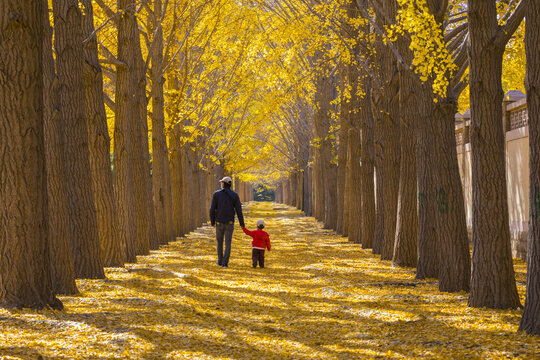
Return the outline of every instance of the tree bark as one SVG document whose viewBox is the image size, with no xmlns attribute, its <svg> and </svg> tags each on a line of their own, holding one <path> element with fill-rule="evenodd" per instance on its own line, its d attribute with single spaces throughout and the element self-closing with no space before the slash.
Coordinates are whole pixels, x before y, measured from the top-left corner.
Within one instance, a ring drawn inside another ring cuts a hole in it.
<svg viewBox="0 0 540 360">
<path fill-rule="evenodd" d="M 183 202 L 184 225 L 184 233 L 187 234 L 194 230 L 193 223 L 194 225 L 194 211 L 192 197 L 195 196 L 193 189 L 194 185 L 194 181 L 192 167 L 192 157 L 190 154 L 189 145 L 185 143 L 180 151 L 182 152 L 183 186 L 183 196 L 184 204 Z"/>
<path fill-rule="evenodd" d="M 82 14 L 77 0 L 53 0 L 54 26 L 55 33 L 54 37 L 57 71 L 60 84 L 60 98 L 62 106 L 61 116 L 65 125 L 67 190 L 68 196 L 68 208 L 70 215 L 70 232 L 75 270 L 75 275 L 80 278 L 105 278 L 102 264 L 97 215 L 91 174 L 89 141 L 85 110 L 85 102 L 83 65 L 84 59 L 83 42 Z"/>
<path fill-rule="evenodd" d="M 504 134 L 502 126 L 502 106 L 503 94 L 501 81 L 504 46 L 498 46 L 496 39 L 499 29 L 496 3 L 491 1 L 468 0 L 468 11 L 470 40 L 469 57 L 470 69 L 469 73 L 471 109 L 471 144 L 473 208 L 473 230 L 472 241 L 473 245 L 471 291 L 469 299 L 469 307 L 514 308 L 520 306 L 515 280 L 511 252 L 505 171 Z"/>
<path fill-rule="evenodd" d="M 423 85 L 422 90 L 423 94 L 418 98 L 418 103 L 420 115 L 417 123 L 416 136 L 416 149 L 417 171 L 418 193 L 417 197 L 418 217 L 418 255 L 416 279 L 437 278 L 439 274 L 439 264 L 438 239 L 436 229 L 435 202 L 435 175 L 433 169 L 438 166 L 436 158 L 433 156 L 436 150 L 433 139 L 434 133 L 432 116 L 433 112 L 432 89 L 428 86 Z"/>
<path fill-rule="evenodd" d="M 348 228 L 348 235 L 349 241 L 358 244 L 363 243 L 363 229 L 362 224 L 364 217 L 362 212 L 364 209 L 362 195 L 362 175 L 361 158 L 362 154 L 360 129 L 355 126 L 359 123 L 355 121 L 353 126 L 349 128 L 348 148 L 347 185 L 349 188 L 346 194 L 349 199 L 345 201 L 349 207 L 345 213 L 348 217 L 348 222 L 350 225 Z"/>
<path fill-rule="evenodd" d="M 315 131 L 319 142 L 317 163 L 318 171 L 317 187 L 321 194 L 323 202 L 318 204 L 318 210 L 321 216 L 320 220 L 324 221 L 324 228 L 329 229 L 335 229 L 337 224 L 337 167 L 332 162 L 332 141 L 328 136 L 330 122 L 329 121 L 329 111 L 333 95 L 333 79 L 320 74 L 317 80 L 317 91 L 315 97 L 317 108 L 314 115 Z"/>
<path fill-rule="evenodd" d="M 47 183 L 45 171 L 45 159 L 43 125 L 43 82 L 34 80 L 42 79 L 43 14 L 46 9 L 44 1 L 0 1 L 0 63 L 2 67 L 0 74 L 0 161 L 0 171 L 2 178 L 0 189 L 0 227 L 2 235 L 0 239 L 0 307 L 37 308 L 51 307 L 55 309 L 62 309 L 62 304 L 54 295 L 51 280 L 47 234 Z"/>
<path fill-rule="evenodd" d="M 374 237 L 372 249 L 372 254 L 381 254 L 384 241 L 384 223 L 385 219 L 384 214 L 384 183 L 383 185 L 384 171 L 383 167 L 384 165 L 381 133 L 384 131 L 381 129 L 382 123 L 380 114 L 375 105 L 372 109 L 372 117 L 374 121 L 374 183 L 376 213 L 375 220 Z M 372 104 L 375 104 L 374 98 L 372 102 Z"/>
<path fill-rule="evenodd" d="M 69 216 L 67 201 L 67 189 L 65 163 L 65 150 L 64 127 L 60 114 L 61 108 L 59 96 L 59 83 L 55 71 L 55 66 L 52 51 L 52 28 L 50 24 L 48 7 L 45 3 L 43 14 L 44 35 L 43 40 L 43 109 L 44 131 L 47 189 L 47 211 L 48 217 L 47 236 L 49 243 L 52 285 L 55 293 L 69 295 L 77 294 L 78 290 L 75 281 L 74 266 L 70 239 Z"/>
<path fill-rule="evenodd" d="M 209 205 L 207 205 L 207 198 L 206 193 L 208 177 L 208 172 L 205 170 L 199 169 L 200 196 L 200 222 L 198 226 L 200 226 L 208 221 L 207 220 Z M 244 184 L 245 189 L 246 184 Z"/>
<path fill-rule="evenodd" d="M 446 99 L 434 104 L 433 123 L 435 144 L 441 144 L 436 150 L 436 165 L 434 166 L 436 183 L 435 192 L 435 211 L 437 222 L 439 261 L 439 290 L 448 292 L 469 291 L 469 286 L 471 263 L 470 265 L 469 243 L 467 231 L 464 200 L 462 186 L 460 177 L 455 138 L 455 115 L 457 111 L 457 101 Z"/>
<path fill-rule="evenodd" d="M 374 123 L 371 108 L 371 80 L 365 75 L 362 80 L 365 91 L 365 95 L 359 100 L 360 104 L 359 109 L 359 117 L 361 129 L 361 197 L 362 201 L 361 205 L 362 209 L 361 230 L 362 248 L 366 249 L 372 248 L 375 236 L 376 206 L 375 202 L 374 171 Z"/>
<path fill-rule="evenodd" d="M 185 226 L 184 201 L 184 184 L 183 155 L 180 138 L 181 138 L 181 124 L 177 123 L 173 128 L 169 135 L 169 141 L 171 154 L 170 159 L 171 189 L 173 222 L 176 236 L 184 236 L 186 232 Z"/>
<path fill-rule="evenodd" d="M 400 94 L 399 98 L 400 110 L 400 134 L 401 156 L 399 186 L 397 216 L 397 223 L 395 237 L 395 242 L 392 262 L 394 266 L 412 267 L 416 267 L 417 261 L 417 233 L 418 227 L 416 193 L 417 193 L 416 164 L 415 142 L 414 138 L 415 130 L 415 121 L 417 114 L 417 100 L 419 84 L 416 82 L 411 70 L 400 67 Z M 412 59 L 412 54 L 410 54 L 410 59 Z"/>
<path fill-rule="evenodd" d="M 381 86 L 373 95 L 375 125 L 376 149 L 376 171 L 377 213 L 375 238 L 373 248 L 373 253 L 380 253 L 383 260 L 392 259 L 395 239 L 397 218 L 397 207 L 399 187 L 400 152 L 399 137 L 399 76 L 396 59 L 390 48 L 383 43 L 382 38 L 376 42 L 376 61 L 380 64 Z M 397 10 L 397 3 L 393 0 L 384 0 L 381 5 L 386 17 L 393 18 Z M 378 17 L 379 27 L 388 26 L 383 17 Z"/>
<path fill-rule="evenodd" d="M 294 170 L 289 173 L 289 185 L 290 183 L 289 189 L 289 193 L 290 205 L 294 207 L 297 207 L 296 198 L 297 187 L 296 174 L 296 170 Z"/>
<path fill-rule="evenodd" d="M 347 157 L 349 134 L 349 104 L 344 104 L 343 101 L 341 105 L 345 110 L 341 116 L 339 134 L 338 160 L 337 191 L 337 201 L 336 230 L 338 234 L 342 234 L 343 236 L 347 236 L 349 231 L 349 220 L 348 215 L 345 214 L 345 197 L 347 193 L 345 188 L 347 176 Z"/>
<path fill-rule="evenodd" d="M 540 37 L 540 7 L 537 2 L 529 2 L 527 14 L 525 36 L 526 68 L 526 78 L 525 83 L 527 95 L 527 106 L 529 123 L 530 175 L 530 198 L 528 236 L 527 269 L 527 280 L 526 297 L 523 314 L 520 322 L 519 329 L 530 334 L 540 335 L 540 66 L 540 49 L 539 45 Z"/>
<path fill-rule="evenodd" d="M 304 188 L 303 197 L 303 210 L 306 215 L 307 216 L 311 216 L 311 195 L 310 186 L 311 182 L 310 175 L 310 166 L 309 168 L 306 161 L 306 164 L 303 171 L 303 190 Z"/>
<path fill-rule="evenodd" d="M 114 133 L 114 187 L 117 206 L 119 235 L 125 250 L 125 262 L 136 263 L 136 227 L 135 196 L 133 173 L 133 138 L 135 133 L 133 129 L 133 120 L 137 114 L 133 111 L 136 105 L 134 98 L 137 80 L 135 74 L 135 60 L 134 49 L 131 43 L 134 23 L 131 19 L 133 15 L 133 0 L 117 0 L 118 9 L 125 11 L 119 19 L 118 30 L 118 60 L 126 65 L 117 65 L 117 76 L 115 98 L 116 107 Z"/>
<path fill-rule="evenodd" d="M 325 202 L 324 197 L 325 197 L 324 184 L 324 180 L 321 156 L 321 151 L 320 147 L 315 150 L 316 158 L 314 168 L 314 181 L 313 185 L 315 197 L 315 218 L 319 221 L 324 221 L 324 206 Z"/>
<path fill-rule="evenodd" d="M 346 179 L 347 175 L 348 151 L 349 123 L 349 115 L 350 105 L 349 100 L 343 100 L 341 104 L 342 112 L 340 122 L 338 153 L 338 164 L 337 187 L 337 201 L 336 228 L 337 233 L 347 236 L 348 234 L 348 216 L 345 215 Z M 345 77 L 347 74 L 348 71 L 341 76 Z M 349 67 L 345 66 L 346 70 Z"/>
<path fill-rule="evenodd" d="M 283 180 L 282 183 L 282 189 L 283 203 L 287 205 L 289 205 L 288 202 L 288 184 L 287 180 Z"/>
<path fill-rule="evenodd" d="M 152 41 L 153 47 L 152 66 L 151 70 L 152 82 L 151 96 L 152 98 L 152 152 L 153 160 L 152 167 L 153 201 L 158 243 L 165 244 L 175 239 L 175 232 L 179 229 L 173 225 L 172 209 L 171 182 L 167 143 L 164 131 L 165 116 L 164 109 L 164 100 L 163 55 L 164 48 L 163 41 L 163 30 L 160 20 L 163 11 L 161 0 L 154 0 L 154 5 L 152 21 L 153 29 L 155 35 Z"/>
<path fill-rule="evenodd" d="M 332 145 L 329 143 L 327 148 L 325 150 L 326 155 L 325 164 L 325 183 L 324 187 L 325 191 L 325 228 L 330 229 L 335 229 L 337 225 L 337 209 L 338 205 L 337 200 L 337 182 L 338 170 L 336 165 L 331 162 Z"/>
<path fill-rule="evenodd" d="M 107 267 L 122 267 L 125 256 L 124 249 L 118 234 L 118 222 L 111 167 L 110 150 L 110 139 L 107 122 L 106 112 L 103 97 L 103 80 L 102 71 L 98 59 L 97 37 L 94 33 L 94 21 L 92 1 L 88 0 L 83 0 L 84 11 L 83 24 L 83 37 L 87 40 L 83 48 L 85 60 L 84 65 L 84 82 L 87 126 L 89 139 L 90 161 L 94 194 L 94 200 L 96 205 L 101 252 L 103 265 Z"/>
<path fill-rule="evenodd" d="M 305 174 L 303 170 L 298 170 L 296 176 L 297 185 L 296 188 L 296 198 L 297 208 L 304 211 L 304 174 Z M 248 200 L 252 199 L 251 198 L 252 191 L 251 190 L 251 184 L 249 188 Z"/>
<path fill-rule="evenodd" d="M 146 70 L 142 55 L 137 17 L 134 15 L 130 17 L 133 22 L 131 43 L 134 48 L 136 85 L 135 89 L 134 128 L 135 132 L 133 145 L 134 155 L 133 159 L 134 163 L 133 169 L 134 175 L 136 223 L 137 234 L 136 241 L 136 251 L 137 255 L 145 255 L 149 254 L 150 246 L 156 249 L 159 245 L 157 237 L 156 223 L 153 204 L 153 191 L 150 167 L 150 159 L 149 150 L 147 106 L 148 102 L 146 94 Z"/>
<path fill-rule="evenodd" d="M 386 46 L 383 56 L 385 79 L 386 82 L 384 91 L 383 106 L 384 111 L 381 115 L 382 127 L 383 164 L 382 181 L 384 201 L 383 210 L 384 208 L 384 237 L 381 252 L 381 259 L 386 260 L 391 260 L 393 256 L 397 221 L 397 209 L 399 188 L 400 166 L 399 91 L 399 77 L 395 58 Z M 388 6 L 387 13 L 391 16 L 396 13 L 394 6 Z"/>
<path fill-rule="evenodd" d="M 199 172 L 199 163 L 197 155 L 197 152 L 195 148 L 195 144 L 190 144 L 193 150 L 189 149 L 188 152 L 188 156 L 190 160 L 191 169 L 193 182 L 190 186 L 192 195 L 191 198 L 191 207 L 193 214 L 191 226 L 192 230 L 196 229 L 200 226 L 201 222 L 200 214 L 201 210 L 200 197 L 200 188 L 199 181 L 200 183 Z"/>
</svg>

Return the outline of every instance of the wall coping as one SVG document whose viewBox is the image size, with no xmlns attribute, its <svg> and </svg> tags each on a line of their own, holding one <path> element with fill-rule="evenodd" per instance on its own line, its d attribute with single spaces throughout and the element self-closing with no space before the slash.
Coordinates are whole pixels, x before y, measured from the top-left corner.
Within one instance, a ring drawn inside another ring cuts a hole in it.
<svg viewBox="0 0 540 360">
<path fill-rule="evenodd" d="M 511 103 L 506 107 L 506 111 L 511 111 L 516 110 L 522 107 L 526 107 L 527 101 L 526 103 L 526 98 L 523 98 L 521 99 Z"/>
<path fill-rule="evenodd" d="M 506 142 L 507 142 L 526 137 L 530 136 L 529 135 L 529 125 L 511 130 L 507 132 L 506 133 Z"/>
</svg>

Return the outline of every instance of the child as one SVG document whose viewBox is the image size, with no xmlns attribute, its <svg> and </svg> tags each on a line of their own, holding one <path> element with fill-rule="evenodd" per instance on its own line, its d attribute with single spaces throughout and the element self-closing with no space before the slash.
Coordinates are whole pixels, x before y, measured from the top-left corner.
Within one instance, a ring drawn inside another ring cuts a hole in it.
<svg viewBox="0 0 540 360">
<path fill-rule="evenodd" d="M 244 226 L 242 229 L 245 233 L 253 238 L 252 245 L 252 256 L 253 268 L 257 268 L 257 263 L 259 263 L 260 268 L 264 268 L 264 258 L 265 248 L 268 248 L 269 252 L 271 250 L 271 246 L 269 236 L 266 232 L 262 230 L 264 227 L 264 220 L 257 220 L 257 230 L 253 231 L 249 231 Z"/>
</svg>

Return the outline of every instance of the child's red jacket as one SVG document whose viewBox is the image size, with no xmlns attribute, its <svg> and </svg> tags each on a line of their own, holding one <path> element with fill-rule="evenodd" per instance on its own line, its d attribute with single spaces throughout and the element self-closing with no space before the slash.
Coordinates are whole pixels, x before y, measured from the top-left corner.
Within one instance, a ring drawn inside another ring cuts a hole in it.
<svg viewBox="0 0 540 360">
<path fill-rule="evenodd" d="M 262 249 L 268 248 L 268 250 L 271 250 L 271 245 L 268 233 L 260 229 L 254 230 L 256 231 L 250 231 L 245 228 L 245 227 L 241 229 L 245 232 L 245 233 L 253 238 L 252 245 L 252 247 Z"/>
</svg>

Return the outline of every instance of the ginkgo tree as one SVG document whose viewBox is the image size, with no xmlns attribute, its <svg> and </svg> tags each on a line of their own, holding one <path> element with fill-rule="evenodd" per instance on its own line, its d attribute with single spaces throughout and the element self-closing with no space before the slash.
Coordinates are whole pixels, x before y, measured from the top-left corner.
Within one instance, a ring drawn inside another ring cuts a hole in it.
<svg viewBox="0 0 540 360">
<path fill-rule="evenodd" d="M 207 207 L 219 176 L 232 175 L 245 201 L 253 184 L 280 188 L 280 199 L 301 209 L 334 230 L 398 266 L 417 267 L 416 278 L 438 277 L 440 291 L 471 291 L 470 306 L 513 307 L 519 304 L 512 275 L 504 191 L 504 164 L 499 103 L 484 105 L 505 89 L 521 88 L 526 50 L 522 20 L 528 1 L 493 1 L 486 5 L 477 1 L 401 0 L 278 1 L 174 0 L 99 0 L 91 1 L 52 0 L 53 33 L 44 35 L 43 82 L 50 90 L 43 98 L 47 177 L 48 211 L 66 217 L 63 223 L 58 215 L 48 219 L 49 232 L 62 238 L 49 244 L 53 259 L 67 265 L 55 284 L 72 285 L 57 291 L 75 292 L 74 277 L 102 277 L 104 266 L 120 266 L 201 226 L 208 218 Z M 473 112 L 472 129 L 474 195 L 472 281 L 468 234 L 456 151 L 454 116 L 468 93 Z M 484 261 L 483 252 L 496 251 L 502 261 Z M 487 226 L 491 218 L 504 225 L 502 229 Z M 490 48 L 485 34 L 491 34 L 497 51 Z M 494 202 L 487 196 L 494 188 L 497 195 Z M 499 280 L 493 288 L 485 276 Z M 487 60 L 483 50 L 495 51 Z M 84 29 L 71 35 L 70 28 Z M 477 85 L 488 82 L 489 90 Z"/>
</svg>

